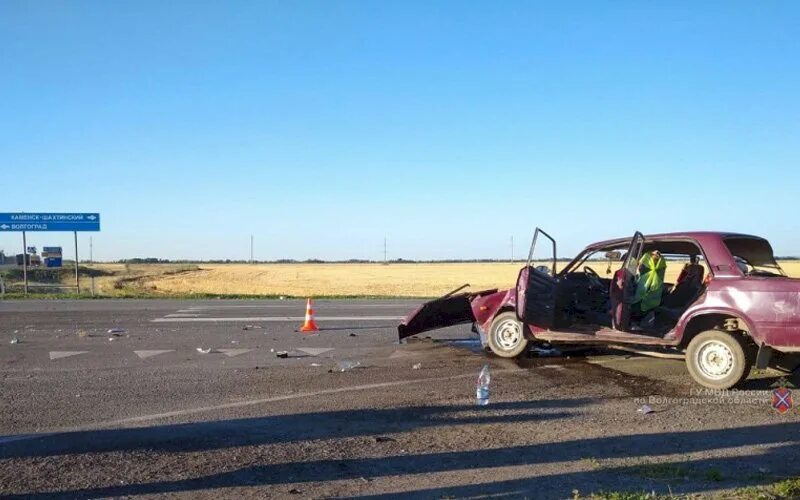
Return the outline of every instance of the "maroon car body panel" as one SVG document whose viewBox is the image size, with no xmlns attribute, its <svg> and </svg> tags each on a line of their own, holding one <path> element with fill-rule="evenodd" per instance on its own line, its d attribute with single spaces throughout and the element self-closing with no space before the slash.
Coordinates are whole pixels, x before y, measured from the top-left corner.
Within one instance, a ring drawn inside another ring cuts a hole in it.
<svg viewBox="0 0 800 500">
<path fill-rule="evenodd" d="M 786 277 L 743 277 L 715 278 L 708 284 L 706 293 L 683 314 L 674 331 L 677 339 L 682 338 L 685 328 L 692 319 L 700 315 L 718 313 L 736 316 L 746 324 L 751 337 L 759 344 L 764 344 L 783 351 L 794 351 L 800 349 L 800 280 Z"/>
</svg>

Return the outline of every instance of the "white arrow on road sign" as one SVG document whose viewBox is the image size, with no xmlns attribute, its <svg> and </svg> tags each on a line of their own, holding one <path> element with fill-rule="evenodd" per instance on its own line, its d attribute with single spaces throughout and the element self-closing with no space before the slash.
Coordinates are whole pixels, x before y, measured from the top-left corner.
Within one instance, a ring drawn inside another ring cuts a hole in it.
<svg viewBox="0 0 800 500">
<path fill-rule="evenodd" d="M 0 224 L 0 228 L 4 230 L 9 228 L 11 226 L 5 225 L 7 224 L 2 224 L 1 226 Z"/>
<path fill-rule="evenodd" d="M 96 218 L 96 216 L 92 215 L 88 216 L 87 218 L 91 220 L 95 220 Z"/>
</svg>

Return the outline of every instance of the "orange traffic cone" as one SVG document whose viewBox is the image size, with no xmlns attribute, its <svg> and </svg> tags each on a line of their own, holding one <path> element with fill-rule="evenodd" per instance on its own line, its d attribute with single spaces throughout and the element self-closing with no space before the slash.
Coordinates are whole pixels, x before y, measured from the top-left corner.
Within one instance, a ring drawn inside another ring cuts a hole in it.
<svg viewBox="0 0 800 500">
<path fill-rule="evenodd" d="M 312 308 L 312 302 L 310 298 L 307 300 L 307 304 L 304 323 L 301 327 L 299 331 L 302 332 L 315 332 L 320 331 L 314 320 L 314 312 Z"/>
</svg>

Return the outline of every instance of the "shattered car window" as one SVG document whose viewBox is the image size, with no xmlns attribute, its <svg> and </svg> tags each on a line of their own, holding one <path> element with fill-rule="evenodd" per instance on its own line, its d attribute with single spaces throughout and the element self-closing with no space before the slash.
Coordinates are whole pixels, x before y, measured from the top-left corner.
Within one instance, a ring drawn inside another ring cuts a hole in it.
<svg viewBox="0 0 800 500">
<path fill-rule="evenodd" d="M 730 237 L 723 240 L 726 246 L 733 256 L 737 265 L 746 276 L 786 276 L 785 272 L 775 260 L 771 246 L 768 241 L 760 238 L 748 237 Z"/>
</svg>

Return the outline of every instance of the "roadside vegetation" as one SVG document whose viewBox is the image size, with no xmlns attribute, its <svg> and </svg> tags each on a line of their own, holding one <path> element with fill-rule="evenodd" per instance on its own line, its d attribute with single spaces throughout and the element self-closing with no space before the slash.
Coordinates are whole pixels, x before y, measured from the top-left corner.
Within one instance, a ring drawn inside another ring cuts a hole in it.
<svg viewBox="0 0 800 500">
<path fill-rule="evenodd" d="M 468 283 L 471 291 L 514 287 L 521 262 L 409 263 L 264 263 L 257 264 L 171 263 L 110 263 L 80 266 L 82 297 L 90 297 L 94 280 L 94 296 L 118 298 L 209 298 L 214 297 L 237 298 L 322 297 L 341 298 L 438 297 Z M 74 269 L 67 267 L 61 270 L 31 269 L 29 279 L 37 283 L 74 285 Z M 5 271 L 4 276 L 8 299 L 21 295 L 22 272 L 19 268 Z M 74 290 L 42 287 L 37 289 L 37 297 L 75 297 Z M 673 283 L 682 268 L 683 262 L 669 261 L 665 281 Z M 780 263 L 789 276 L 800 277 L 800 261 L 785 261 Z M 607 262 L 590 262 L 591 266 L 602 276 L 606 276 Z"/>
<path fill-rule="evenodd" d="M 794 500 L 800 498 L 800 478 L 790 478 L 763 485 L 737 488 L 705 494 L 659 494 L 654 492 L 640 491 L 602 491 L 583 495 L 578 491 L 573 491 L 573 500 L 697 500 L 701 499 L 716 500 Z M 671 470 L 669 476 L 675 471 Z"/>
</svg>

